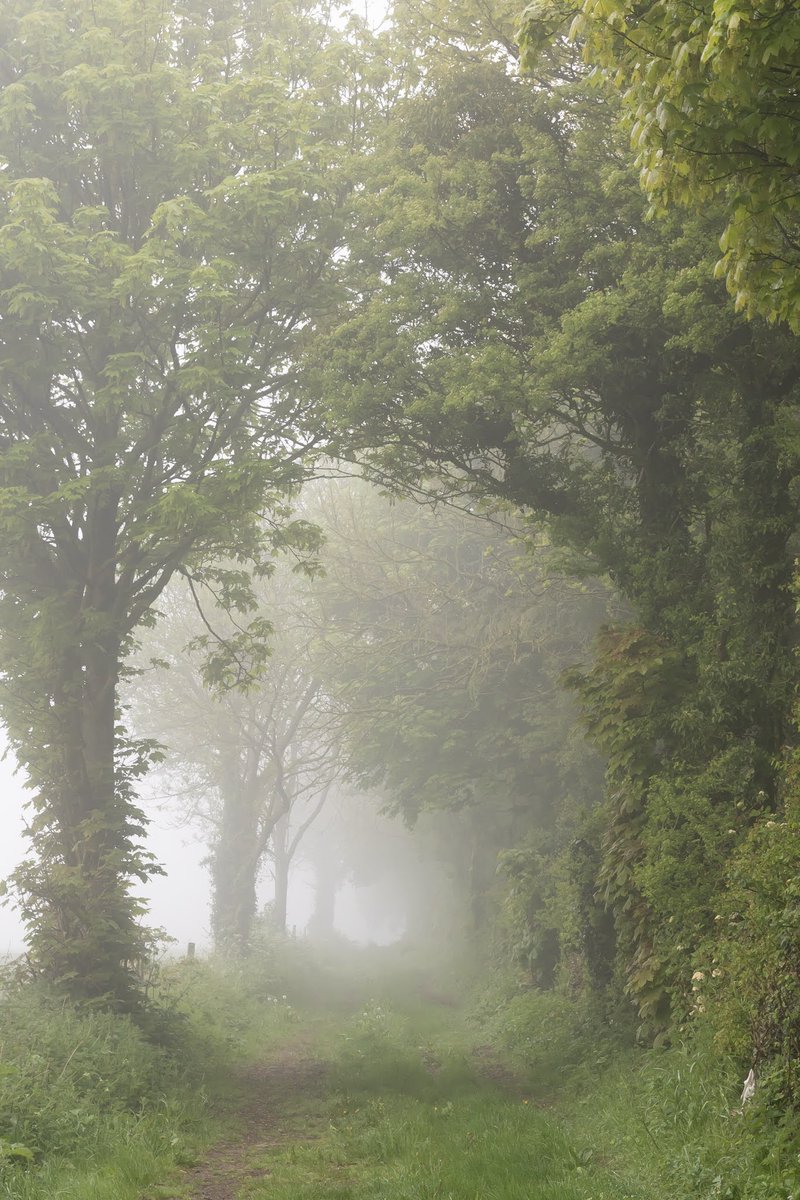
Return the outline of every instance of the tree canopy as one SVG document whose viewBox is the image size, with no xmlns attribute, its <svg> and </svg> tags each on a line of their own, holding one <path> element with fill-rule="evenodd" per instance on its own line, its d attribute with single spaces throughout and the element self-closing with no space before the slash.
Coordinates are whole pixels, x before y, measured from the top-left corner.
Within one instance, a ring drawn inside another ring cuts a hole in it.
<svg viewBox="0 0 800 1200">
<path fill-rule="evenodd" d="M 540 54 L 565 37 L 577 40 L 589 65 L 621 92 L 643 185 L 657 212 L 673 201 L 695 210 L 720 201 L 726 223 L 720 241 L 722 253 L 715 270 L 725 276 L 738 308 L 786 322 L 800 333 L 800 201 L 796 184 L 800 159 L 796 98 L 799 75 L 800 21 L 794 8 L 778 3 L 754 6 L 736 0 L 696 3 L 660 0 L 643 7 L 615 0 L 576 2 L 537 0 L 525 10 L 521 37 L 523 63 L 535 70 Z"/>
<path fill-rule="evenodd" d="M 230 712 L 264 726 L 256 704 L 288 685 L 288 725 L 319 671 L 321 704 L 342 723 L 351 775 L 408 817 L 435 809 L 474 897 L 505 892 L 506 935 L 531 982 L 629 998 L 650 1038 L 698 1015 L 692 980 L 700 962 L 724 963 L 743 1005 L 716 1005 L 717 1035 L 787 1055 L 798 1042 L 795 909 L 777 906 L 796 866 L 796 577 L 800 375 L 796 322 L 793 13 L 739 8 L 540 6 L 528 14 L 522 46 L 536 70 L 522 77 L 507 4 L 398 3 L 389 28 L 375 36 L 304 4 L 200 6 L 13 2 L 4 9 L 0 122 L 0 525 L 0 662 L 3 714 L 36 794 L 32 832 L 38 859 L 20 868 L 16 886 L 33 932 L 34 961 L 75 993 L 135 1002 L 127 965 L 141 944 L 131 886 L 151 870 L 132 787 L 153 748 L 132 738 L 116 695 L 140 627 L 176 572 L 217 605 L 249 613 L 240 634 L 207 664 L 216 686 L 261 685 L 230 697 Z M 282 642 L 256 584 L 281 548 L 318 552 L 312 513 L 330 526 L 329 571 L 311 600 L 314 636 L 297 648 Z M 321 455 L 430 508 L 292 508 L 299 487 Z M 650 221 L 624 127 L 634 105 L 646 185 L 659 197 L 687 200 Z M 271 818 L 251 802 L 229 857 L 246 867 Z M 571 603 L 572 599 L 617 597 L 591 651 Z M 574 705 L 607 766 L 603 789 L 569 723 Z M 746 911 L 768 946 L 768 971 L 754 982 Z M 496 523 L 540 537 L 547 550 L 529 559 Z M 739 312 L 713 272 L 721 238 Z M 559 29 L 575 16 L 592 72 Z"/>
</svg>

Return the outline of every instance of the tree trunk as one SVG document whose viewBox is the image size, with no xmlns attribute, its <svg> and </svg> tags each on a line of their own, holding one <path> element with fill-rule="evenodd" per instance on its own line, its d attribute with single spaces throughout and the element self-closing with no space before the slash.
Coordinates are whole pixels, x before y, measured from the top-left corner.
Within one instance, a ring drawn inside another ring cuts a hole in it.
<svg viewBox="0 0 800 1200">
<path fill-rule="evenodd" d="M 243 779 L 241 764 L 232 763 L 229 771 L 233 781 L 223 798 L 222 816 L 217 839 L 212 856 L 212 929 L 216 952 L 233 957 L 240 957 L 248 953 L 257 907 L 256 885 L 260 858 L 258 818 L 259 814 L 259 792 L 257 779 L 247 770 Z"/>
<path fill-rule="evenodd" d="M 329 859 L 318 858 L 314 863 L 315 877 L 315 901 L 313 913 L 308 925 L 309 936 L 319 938 L 331 937 L 334 932 L 335 900 L 339 879 L 338 865 Z"/>
<path fill-rule="evenodd" d="M 105 495 L 90 499 L 87 515 L 85 574 L 80 581 L 67 577 L 59 593 L 46 597 L 39 634 L 40 655 L 31 663 L 26 680 L 29 709 L 16 707 L 20 720 L 8 722 L 13 743 L 31 778 L 36 815 L 28 830 L 37 859 L 24 863 L 15 876 L 22 916 L 29 928 L 31 959 L 39 971 L 77 998 L 106 999 L 113 1007 L 132 1008 L 139 1002 L 134 969 L 144 953 L 145 938 L 136 921 L 141 907 L 130 892 L 132 877 L 144 880 L 152 871 L 146 854 L 135 844 L 145 825 L 132 800 L 131 778 L 141 770 L 141 757 L 117 766 L 116 711 L 122 637 L 115 592 L 116 499 Z"/>
<path fill-rule="evenodd" d="M 284 815 L 276 824 L 272 834 L 273 865 L 274 873 L 274 901 L 272 919 L 275 930 L 284 935 L 286 931 L 289 875 L 290 871 L 290 850 L 288 842 L 288 815 Z"/>
</svg>

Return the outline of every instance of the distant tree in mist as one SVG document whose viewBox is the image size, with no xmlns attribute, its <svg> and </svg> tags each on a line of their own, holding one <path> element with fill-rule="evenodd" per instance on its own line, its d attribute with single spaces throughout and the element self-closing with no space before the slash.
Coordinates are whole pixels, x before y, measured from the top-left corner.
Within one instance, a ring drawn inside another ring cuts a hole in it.
<svg viewBox="0 0 800 1200">
<path fill-rule="evenodd" d="M 235 956 L 248 952 L 257 910 L 257 886 L 260 873 L 268 863 L 275 879 L 270 922 L 279 931 L 285 931 L 289 869 L 306 831 L 321 810 L 339 771 L 338 729 L 313 668 L 309 643 L 314 634 L 305 621 L 303 606 L 310 584 L 294 575 L 285 562 L 270 579 L 261 580 L 256 592 L 261 609 L 275 626 L 269 640 L 269 656 L 253 677 L 230 689 L 209 684 L 203 673 L 210 628 L 222 644 L 236 632 L 226 611 L 209 607 L 199 614 L 186 587 L 174 587 L 164 597 L 163 614 L 157 626 L 143 638 L 142 661 L 157 659 L 131 688 L 132 716 L 136 730 L 162 743 L 165 762 L 159 777 L 173 795 L 170 804 L 175 814 L 200 824 L 208 836 L 212 891 L 212 932 L 217 951 Z"/>
<path fill-rule="evenodd" d="M 498 853 L 516 845 L 533 826 L 564 839 L 579 810 L 596 803 L 601 791 L 601 765 L 575 730 L 576 708 L 558 679 L 562 671 L 585 657 L 598 625 L 608 611 L 611 594 L 600 582 L 590 586 L 570 581 L 557 570 L 557 557 L 541 528 L 523 523 L 513 512 L 489 514 L 427 507 L 408 501 L 389 503 L 368 486 L 340 483 L 322 491 L 308 507 L 325 532 L 324 575 L 312 584 L 319 597 L 319 670 L 340 720 L 345 770 L 363 789 L 377 789 L 385 806 L 413 825 L 421 813 L 450 813 L 440 839 L 442 853 L 459 881 L 465 906 L 464 924 L 479 929 L 488 919 L 487 894 L 497 889 Z"/>
<path fill-rule="evenodd" d="M 383 942 L 399 936 L 406 944 L 438 954 L 460 946 L 464 923 L 464 892 L 452 851 L 457 834 L 458 814 L 422 814 L 411 829 L 386 810 L 386 796 L 375 792 L 360 792 L 345 785 L 337 788 L 325 810 L 302 842 L 303 861 L 313 868 L 315 879 L 314 909 L 305 930 L 308 937 L 348 934 L 353 931 L 347 920 L 356 917 L 359 935 L 368 941 Z M 348 907 L 337 915 L 336 902 L 346 888 L 350 889 Z"/>
</svg>

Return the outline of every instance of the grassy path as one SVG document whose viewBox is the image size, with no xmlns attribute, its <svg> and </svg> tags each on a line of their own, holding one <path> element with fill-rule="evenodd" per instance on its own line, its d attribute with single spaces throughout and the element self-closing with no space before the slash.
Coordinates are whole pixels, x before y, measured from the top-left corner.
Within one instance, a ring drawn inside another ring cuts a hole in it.
<svg viewBox="0 0 800 1200">
<path fill-rule="evenodd" d="M 317 1127 L 323 1119 L 319 1100 L 325 1093 L 326 1064 L 312 1055 L 306 1038 L 282 1047 L 265 1062 L 254 1063 L 242 1070 L 236 1081 L 241 1100 L 237 1106 L 235 1134 L 211 1149 L 202 1160 L 188 1171 L 182 1187 L 175 1195 L 189 1197 L 193 1200 L 228 1200 L 241 1194 L 247 1184 L 264 1176 L 266 1169 L 259 1165 L 266 1154 L 309 1141 L 319 1134 Z"/>
<path fill-rule="evenodd" d="M 317 1017 L 298 1026 L 283 1045 L 237 1074 L 234 1131 L 172 1185 L 149 1191 L 143 1200 L 449 1200 L 620 1200 L 629 1194 L 597 1164 L 583 1160 L 554 1115 L 534 1101 L 518 1083 L 483 1054 L 468 1051 L 456 1015 L 430 1005 L 402 1017 L 374 1002 L 350 1018 Z"/>
<path fill-rule="evenodd" d="M 638 1049 L 610 1036 L 556 994 L 483 994 L 468 1020 L 452 997 L 431 988 L 425 973 L 397 955 L 337 952 L 320 959 L 291 944 L 278 956 L 237 972 L 199 964 L 176 964 L 163 992 L 181 1036 L 168 1054 L 147 1042 L 130 1022 L 98 1012 L 75 1012 L 28 988 L 6 1005 L 0 1080 L 6 1127 L 25 1152 L 0 1164 L 0 1196 L 8 1200 L 799 1200 L 800 1158 L 795 1116 L 774 1108 L 737 1106 L 742 1068 L 697 1040 L 658 1050 Z"/>
</svg>

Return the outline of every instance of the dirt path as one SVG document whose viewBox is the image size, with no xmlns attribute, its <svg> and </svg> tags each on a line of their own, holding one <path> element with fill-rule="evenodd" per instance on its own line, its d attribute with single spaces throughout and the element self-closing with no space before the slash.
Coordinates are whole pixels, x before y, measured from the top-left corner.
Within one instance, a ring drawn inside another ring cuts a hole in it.
<svg viewBox="0 0 800 1200">
<path fill-rule="evenodd" d="M 198 1164 L 189 1170 L 184 1178 L 185 1196 L 191 1200 L 235 1200 L 246 1181 L 262 1177 L 267 1173 L 264 1168 L 254 1166 L 254 1160 L 265 1150 L 290 1143 L 313 1140 L 325 1092 L 326 1064 L 316 1059 L 306 1043 L 299 1041 L 279 1049 L 264 1063 L 249 1064 L 238 1076 L 242 1102 L 234 1109 L 237 1125 L 236 1135 L 212 1147 Z"/>
<path fill-rule="evenodd" d="M 526 1104 L 530 1103 L 536 1107 L 546 1109 L 552 1107 L 552 1102 L 545 1098 L 536 1095 L 531 1088 L 531 1081 L 529 1077 L 502 1062 L 496 1050 L 490 1045 L 478 1045 L 473 1048 L 472 1057 L 478 1074 L 484 1079 L 492 1083 L 499 1091 L 520 1100 Z"/>
</svg>

